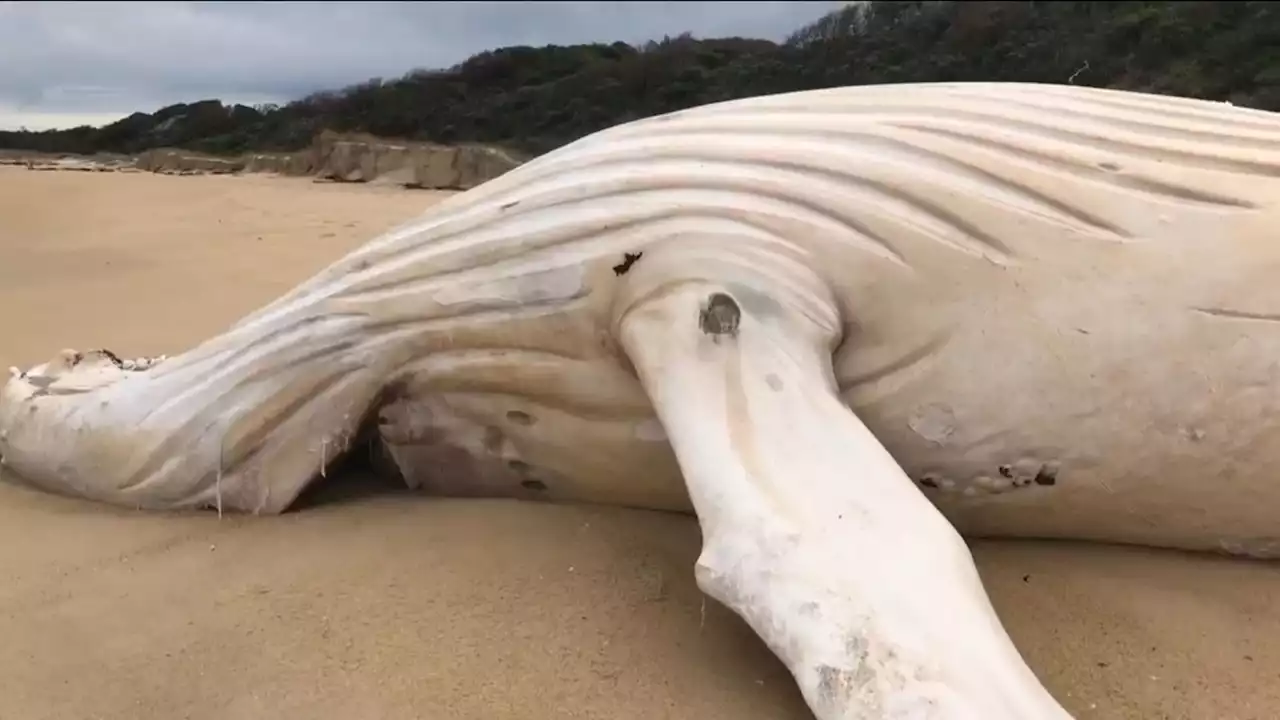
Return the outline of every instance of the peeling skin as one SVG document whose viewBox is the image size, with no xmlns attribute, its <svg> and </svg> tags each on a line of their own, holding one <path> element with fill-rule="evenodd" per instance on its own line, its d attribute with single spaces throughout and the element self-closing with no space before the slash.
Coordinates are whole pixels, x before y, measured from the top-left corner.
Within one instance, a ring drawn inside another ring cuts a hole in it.
<svg viewBox="0 0 1280 720">
<path fill-rule="evenodd" d="M 980 474 L 965 478 L 948 478 L 937 472 L 928 472 L 918 477 L 914 482 L 927 494 L 934 496 L 962 496 L 968 498 L 980 497 L 1027 489 L 1042 489 L 1057 486 L 1063 465 L 1057 460 L 1042 461 L 1035 458 L 1023 457 L 1011 463 L 1003 463 L 994 468 L 994 472 Z"/>
</svg>

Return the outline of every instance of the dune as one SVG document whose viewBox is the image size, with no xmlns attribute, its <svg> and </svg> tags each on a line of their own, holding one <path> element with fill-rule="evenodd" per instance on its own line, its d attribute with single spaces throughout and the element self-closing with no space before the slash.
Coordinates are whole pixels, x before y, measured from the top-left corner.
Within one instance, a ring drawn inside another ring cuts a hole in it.
<svg viewBox="0 0 1280 720">
<path fill-rule="evenodd" d="M 334 476 L 285 516 L 263 517 L 139 513 L 36 492 L 6 475 L 0 497 L 0 719 L 426 718 L 795 719 L 810 717 L 783 668 L 737 618 L 701 595 L 692 580 L 700 533 L 691 517 L 605 508 L 431 498 L 409 494 L 362 473 Z M 370 185 L 332 184 L 264 176 L 165 176 L 140 173 L 36 173 L 0 166 L 0 366 L 40 363 L 62 347 L 105 347 L 128 357 L 180 352 L 281 293 L 380 231 L 420 213 L 443 194 Z M 1032 668 L 1077 718 L 1258 719 L 1280 717 L 1280 648 L 1268 640 L 1280 633 L 1280 568 L 1274 564 L 1142 549 L 1072 543 L 981 541 L 971 544 L 995 606 Z"/>
</svg>

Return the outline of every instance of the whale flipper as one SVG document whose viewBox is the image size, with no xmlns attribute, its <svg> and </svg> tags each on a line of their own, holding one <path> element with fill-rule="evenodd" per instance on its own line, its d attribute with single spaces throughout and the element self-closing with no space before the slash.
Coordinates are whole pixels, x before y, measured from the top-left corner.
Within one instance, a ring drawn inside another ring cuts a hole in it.
<svg viewBox="0 0 1280 720">
<path fill-rule="evenodd" d="M 703 530 L 703 549 L 695 567 L 698 586 L 742 617 L 789 668 L 819 720 L 905 718 L 1036 720 L 1069 717 L 1037 680 L 1007 636 L 987 598 L 964 541 L 839 396 L 831 361 L 842 325 L 838 307 L 823 282 L 786 246 L 744 249 L 745 241 L 685 240 L 651 249 L 618 297 L 616 330 L 671 440 Z M 708 327 L 708 312 L 733 317 L 732 328 Z"/>
</svg>

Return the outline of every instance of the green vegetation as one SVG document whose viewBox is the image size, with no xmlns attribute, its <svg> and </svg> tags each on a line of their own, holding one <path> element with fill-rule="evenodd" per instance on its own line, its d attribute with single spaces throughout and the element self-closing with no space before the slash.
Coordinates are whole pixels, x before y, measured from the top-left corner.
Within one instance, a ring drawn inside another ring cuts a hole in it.
<svg viewBox="0 0 1280 720">
<path fill-rule="evenodd" d="M 1241 105 L 1280 111 L 1280 2 L 1053 2 L 1042 0 L 1026 2 L 877 2 L 849 6 L 799 30 L 781 45 L 766 40 L 670 38 L 638 48 L 621 43 L 572 46 L 510 47 L 482 53 L 444 71 L 416 70 L 397 80 L 373 80 L 335 92 L 319 93 L 280 107 L 226 106 L 215 100 L 171 106 L 151 114 L 139 113 L 107 126 L 43 132 L 0 132 L 0 147 L 55 152 L 135 152 L 154 147 L 179 147 L 216 154 L 300 150 L 322 129 L 449 143 L 480 141 L 535 155 L 621 122 L 711 102 L 758 95 L 844 85 L 936 81 L 1016 81 L 1074 83 L 1229 101 Z"/>
</svg>

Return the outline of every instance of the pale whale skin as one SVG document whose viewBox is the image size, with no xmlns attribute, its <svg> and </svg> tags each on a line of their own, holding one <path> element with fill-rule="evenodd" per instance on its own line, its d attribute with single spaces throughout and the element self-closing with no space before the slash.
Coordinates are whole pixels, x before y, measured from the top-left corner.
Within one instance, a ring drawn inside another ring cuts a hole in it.
<svg viewBox="0 0 1280 720">
<path fill-rule="evenodd" d="M 349 255 L 275 303 L 199 347 L 142 371 L 120 370 L 99 356 L 85 356 L 64 372 L 54 363 L 10 380 L 0 396 L 0 449 L 8 470 L 51 490 L 145 508 L 210 507 L 279 513 L 372 422 L 408 483 L 449 495 L 499 495 L 691 510 L 671 445 L 609 324 L 617 288 L 654 243 L 706 236 L 773 239 L 803 252 L 834 293 L 845 328 L 833 364 L 842 397 L 956 528 L 966 535 L 1081 538 L 1269 557 L 1280 553 L 1280 424 L 1272 422 L 1280 373 L 1280 246 L 1280 116 L 1215 103 L 1073 87 L 1005 84 L 924 84 L 841 88 L 723 103 L 623 125 L 580 140 L 444 203 Z"/>
</svg>

